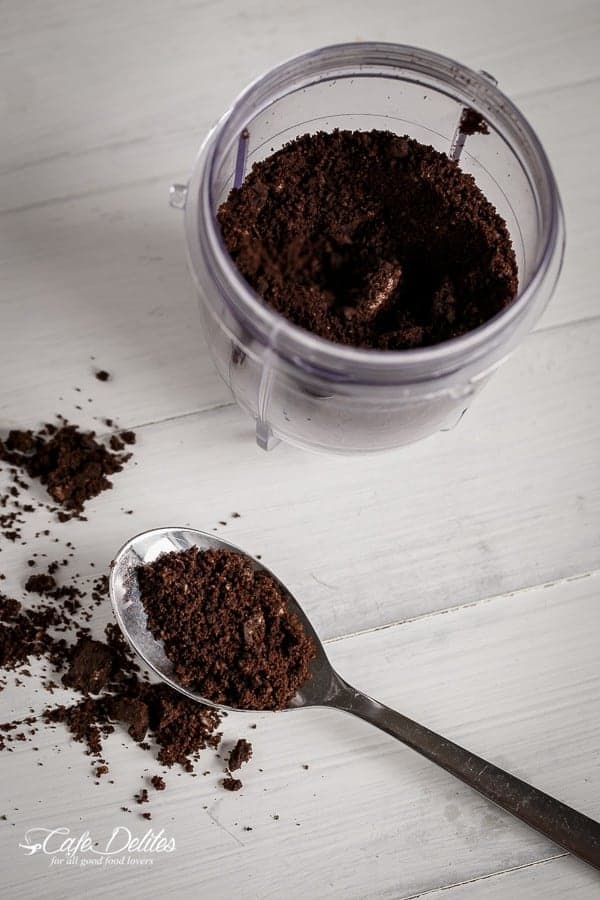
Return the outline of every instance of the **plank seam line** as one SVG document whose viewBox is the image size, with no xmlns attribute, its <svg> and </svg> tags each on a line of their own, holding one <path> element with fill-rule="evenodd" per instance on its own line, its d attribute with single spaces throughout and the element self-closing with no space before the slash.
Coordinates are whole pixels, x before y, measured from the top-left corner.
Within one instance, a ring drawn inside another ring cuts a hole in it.
<svg viewBox="0 0 600 900">
<path fill-rule="evenodd" d="M 434 895 L 443 891 L 451 891 L 456 888 L 477 883 L 492 878 L 501 877 L 508 874 L 536 867 L 536 866 L 545 865 L 555 860 L 564 858 L 571 855 L 565 852 L 546 857 L 527 863 L 492 872 L 462 881 L 430 889 L 420 893 L 407 896 L 399 899 L 402 900 L 420 900 L 425 897 Z"/>
<path fill-rule="evenodd" d="M 446 614 L 457 612 L 504 599 L 511 599 L 534 591 L 552 588 L 600 575 L 600 568 L 572 575 L 562 576 L 550 581 L 524 586 L 511 591 L 503 592 L 441 609 L 428 612 L 365 629 L 326 639 L 324 643 L 329 644 L 405 625 Z"/>
<path fill-rule="evenodd" d="M 564 83 L 548 87 L 542 86 L 520 93 L 516 92 L 510 96 L 517 104 L 524 100 L 526 101 L 532 98 L 536 98 L 548 94 L 558 93 L 572 88 L 577 89 L 584 88 L 592 85 L 600 80 L 600 75 L 584 78 L 571 82 Z M 502 89 L 501 84 L 498 85 Z"/>
<path fill-rule="evenodd" d="M 195 416 L 200 416 L 206 413 L 210 413 L 231 407 L 237 405 L 235 400 L 232 400 L 219 403 L 199 409 L 190 410 L 186 412 L 173 414 L 165 417 L 138 423 L 131 423 L 119 426 L 119 430 L 122 431 L 127 428 L 138 430 L 177 421 L 191 418 Z M 108 430 L 105 434 L 101 434 L 101 436 L 108 436 L 114 432 Z"/>
<path fill-rule="evenodd" d="M 193 417 L 211 413 L 220 410 L 236 406 L 236 400 L 231 400 L 204 407 L 194 409 L 160 418 L 148 420 L 140 423 L 130 422 L 125 425 L 120 426 L 121 431 L 125 428 L 140 429 Z M 588 327 L 592 324 L 600 322 L 600 313 L 599 315 L 576 319 L 542 327 L 531 332 L 526 337 L 530 339 L 536 336 L 568 328 Z M 113 432 L 106 432 L 107 435 Z"/>
<path fill-rule="evenodd" d="M 547 333 L 567 327 L 576 326 L 586 326 L 598 322 L 600 315 L 593 315 L 563 322 L 559 322 L 545 326 L 540 327 L 530 332 L 528 336 Z"/>
<path fill-rule="evenodd" d="M 444 614 L 448 612 L 455 612 L 468 607 L 473 607 L 511 596 L 519 595 L 528 591 L 553 587 L 564 584 L 581 580 L 585 578 L 599 576 L 600 569 L 594 571 L 566 577 L 550 582 L 523 588 L 509 593 L 499 594 L 488 598 L 484 598 L 465 604 L 447 609 L 435 611 L 398 622 L 391 623 L 324 640 L 323 644 L 327 645 L 372 633 L 396 627 L 413 622 Z M 457 886 L 463 882 L 432 890 L 425 893 L 431 893 L 435 891 Z M 42 718 L 43 711 L 31 715 L 36 721 Z M 96 577 L 92 572 L 84 578 L 89 581 Z M 496 873 L 490 873 L 490 875 L 501 874 L 505 871 L 513 871 L 509 869 Z M 413 900 L 412 896 L 400 900 Z M 418 893 L 414 898 L 421 897 Z"/>
<path fill-rule="evenodd" d="M 149 176 L 145 178 L 88 190 L 76 192 L 14 207 L 10 207 L 0 211 L 0 216 L 5 216 L 12 213 L 16 214 L 52 205 L 123 190 L 124 187 L 135 187 L 162 181 L 167 185 L 177 179 L 173 172 Z M 586 87 L 600 81 L 600 76 L 555 85 L 550 87 L 540 87 L 521 93 L 512 91 L 510 97 L 518 104 L 531 98 L 542 96 L 547 93 L 549 96 L 561 91 Z M 100 144 L 95 147 L 85 148 L 72 155 L 67 151 L 61 151 L 48 157 L 28 163 L 27 167 L 35 168 L 42 165 L 49 160 L 61 158 L 65 156 L 77 157 L 105 151 L 107 147 L 110 149 L 142 143 L 146 140 L 152 140 L 152 136 L 146 136 L 104 144 Z M 1 176 L 10 176 L 14 171 L 6 166 L 1 172 Z M 176 129 L 175 134 L 187 134 L 186 130 Z M 20 171 L 25 167 L 21 163 L 15 171 Z M 189 131 L 194 132 L 198 129 L 194 128 Z"/>
</svg>

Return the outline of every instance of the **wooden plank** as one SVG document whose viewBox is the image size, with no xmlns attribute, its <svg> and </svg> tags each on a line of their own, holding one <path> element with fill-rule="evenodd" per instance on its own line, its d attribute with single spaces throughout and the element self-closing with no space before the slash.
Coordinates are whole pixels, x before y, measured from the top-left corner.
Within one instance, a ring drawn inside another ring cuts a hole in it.
<svg viewBox="0 0 600 900">
<path fill-rule="evenodd" d="M 600 76 L 597 46 L 600 33 L 600 16 L 594 0 L 578 0 L 572 4 L 508 1 L 500 9 L 468 0 L 448 4 L 438 0 L 403 3 L 400 23 L 395 2 L 382 0 L 366 11 L 363 4 L 309 0 L 302 4 L 282 4 L 274 0 L 250 0 L 241 11 L 236 4 L 172 2 L 157 5 L 146 0 L 133 6 L 112 1 L 105 5 L 101 23 L 94 3 L 69 0 L 50 6 L 39 1 L 6 10 L 3 33 L 9 46 L 0 63 L 0 76 L 7 89 L 1 186 L 2 209 L 22 207 L 76 194 L 85 194 L 158 176 L 165 185 L 188 172 L 201 139 L 242 88 L 259 74 L 284 59 L 319 45 L 359 39 L 397 40 L 437 50 L 475 67 L 493 72 L 508 95 L 519 98 L 533 91 L 549 91 L 558 86 L 577 84 Z M 570 110 L 554 108 L 557 122 Z"/>
<path fill-rule="evenodd" d="M 230 394 L 215 374 L 202 335 L 194 292 L 185 262 L 181 214 L 167 207 L 166 182 L 154 181 L 0 217 L 3 257 L 1 275 L 3 294 L 2 343 L 6 376 L 0 384 L 0 412 L 5 426 L 51 417 L 59 408 L 82 423 L 94 424 L 94 415 L 121 417 L 130 425 L 166 418 L 228 402 Z M 597 104 L 598 83 L 532 99 L 530 111 L 551 149 L 566 206 L 570 245 L 557 293 L 540 323 L 541 328 L 596 316 L 594 251 L 600 240 L 596 211 L 600 198 L 600 160 L 587 158 L 597 121 L 586 112 Z M 118 379 L 109 392 L 91 377 L 96 364 L 115 372 Z M 112 153 L 106 155 L 110 171 L 127 172 L 126 164 Z M 54 185 L 54 175 L 37 168 L 35 178 Z M 5 176 L 12 185 L 14 173 Z M 82 387 L 82 396 L 73 390 Z"/>
<path fill-rule="evenodd" d="M 597 568 L 600 539 L 598 319 L 595 305 L 600 161 L 590 154 L 598 129 L 600 7 L 590 0 L 566 4 L 508 1 L 501 8 L 469 1 L 411 0 L 399 5 L 250 0 L 246 3 L 107 3 L 33 0 L 3 11 L 1 210 L 23 210 L 0 215 L 2 300 L 0 425 L 34 425 L 60 411 L 90 428 L 107 416 L 141 429 L 136 464 L 117 476 L 116 489 L 90 504 L 88 524 L 52 525 L 61 542 L 37 538 L 34 550 L 61 559 L 63 541 L 74 540 L 81 575 L 103 571 L 119 543 L 135 531 L 173 521 L 217 529 L 270 564 L 300 597 L 323 635 L 332 638 L 366 628 L 366 633 L 328 644 L 334 662 L 360 687 L 599 818 L 598 577 L 568 579 Z M 283 447 L 268 456 L 254 446 L 251 424 L 233 407 L 207 356 L 184 260 L 181 218 L 165 204 L 168 183 L 184 179 L 202 136 L 243 85 L 275 62 L 320 43 L 375 38 L 425 45 L 492 72 L 526 112 L 549 152 L 565 202 L 569 243 L 562 283 L 537 332 L 492 381 L 457 430 L 395 454 L 355 461 L 314 457 Z M 549 859 L 558 851 L 402 747 L 360 723 L 321 710 L 258 719 L 257 731 L 246 731 L 248 719 L 234 716 L 225 721 L 226 742 L 249 735 L 256 747 L 241 794 L 229 796 L 217 785 L 223 762 L 206 754 L 210 775 L 193 780 L 168 773 L 169 791 L 152 797 L 153 823 L 143 821 L 131 797 L 159 767 L 117 733 L 110 740 L 115 785 L 94 786 L 87 757 L 60 732 L 39 734 L 37 754 L 26 744 L 1 755 L 0 857 L 6 861 L 2 891 L 7 897 L 138 896 L 296 898 L 532 897 L 590 899 L 598 895 L 599 877 L 567 858 Z M 42 854 L 26 857 L 18 845 L 29 826 L 65 826 L 104 841 L 117 824 L 142 835 L 150 824 L 176 836 L 177 852 L 140 872 L 138 866 L 50 869 Z M 2 544 L 2 590 L 19 597 L 34 532 L 48 523 L 42 514 L 27 529 L 28 546 Z M 29 708 L 39 712 L 49 697 L 28 681 L 20 689 L 12 681 L 0 695 L 0 722 Z M 108 368 L 115 377 L 105 386 L 92 377 L 95 367 Z M 107 604 L 93 615 L 99 635 L 111 612 Z M 402 626 L 372 629 L 414 616 Z"/>
<path fill-rule="evenodd" d="M 113 194 L 57 207 L 49 207 L 1 220 L 7 226 L 3 250 L 7 264 L 3 267 L 2 364 L 5 375 L 0 385 L 0 411 L 3 427 L 39 421 L 60 411 L 83 425 L 105 428 L 100 420 L 106 416 L 132 424 L 170 417 L 230 401 L 231 395 L 214 371 L 203 337 L 197 303 L 185 261 L 181 213 L 169 209 L 163 184 L 129 188 L 122 199 Z M 102 384 L 93 377 L 95 369 L 107 369 L 115 380 Z"/>
<path fill-rule="evenodd" d="M 600 159 L 589 150 L 597 142 L 598 122 L 587 114 L 587 110 L 597 108 L 600 103 L 600 80 L 579 86 L 540 93 L 522 99 L 520 105 L 536 130 L 548 153 L 560 191 L 565 211 L 567 246 L 563 268 L 555 295 L 537 327 L 547 327 L 596 316 L 598 312 L 596 278 L 595 249 L 600 241 L 600 228 L 595 213 L 600 203 Z"/>
<path fill-rule="evenodd" d="M 600 472 L 598 464 L 600 373 L 597 362 L 600 342 L 600 321 L 536 333 L 492 379 L 457 428 L 397 452 L 369 458 L 342 459 L 303 453 L 282 445 L 268 455 L 254 445 L 251 421 L 234 406 L 141 428 L 134 464 L 115 477 L 116 488 L 88 504 L 89 524 L 54 525 L 52 531 L 77 545 L 79 572 L 92 575 L 91 562 L 101 571 L 127 536 L 151 527 L 188 523 L 203 530 L 215 529 L 253 554 L 258 552 L 304 603 L 328 638 L 596 569 L 600 542 Z M 10 547 L 1 554 L 3 571 L 19 580 L 31 547 Z M 119 380 L 98 387 L 116 399 L 102 411 L 129 414 L 138 394 L 119 394 Z M 21 394 L 23 420 L 40 415 L 32 389 Z M 38 539 L 36 549 L 56 554 L 52 539 Z M 45 527 L 45 517 L 33 518 L 28 535 Z"/>
<path fill-rule="evenodd" d="M 459 886 L 414 895 L 414 900 L 470 900 L 531 900 L 536 897 L 545 900 L 595 900 L 600 886 L 600 876 L 589 868 L 579 862 L 569 858 L 561 858 L 502 873 L 491 875 Z"/>
<path fill-rule="evenodd" d="M 216 784 L 222 766 L 207 753 L 200 764 L 213 772 L 194 781 L 168 773 L 168 791 L 151 799 L 152 826 L 176 837 L 177 849 L 170 858 L 157 858 L 142 878 L 134 866 L 124 866 L 118 871 L 84 870 L 78 866 L 52 871 L 43 855 L 25 856 L 17 845 L 27 828 L 68 826 L 75 834 L 86 829 L 102 843 L 119 823 L 142 835 L 146 827 L 137 811 L 125 815 L 118 810 L 143 783 L 139 777 L 159 771 L 140 750 L 122 745 L 118 733 L 109 742 L 115 785 L 94 786 L 88 759 L 59 732 L 38 735 L 39 781 L 28 745 L 17 745 L 14 753 L 3 756 L 3 809 L 9 815 L 0 832 L 3 857 L 12 861 L 5 873 L 5 892 L 21 899 L 89 894 L 103 898 L 118 889 L 134 896 L 159 896 L 177 885 L 177 897 L 193 896 L 267 898 L 287 897 L 404 898 L 551 857 L 557 852 L 553 845 L 505 815 L 440 770 L 365 724 L 323 709 L 257 718 L 257 731 L 247 731 L 249 718 L 232 715 L 224 722 L 227 742 L 246 734 L 254 741 L 255 758 L 244 774 L 245 788 L 237 795 L 226 795 Z M 593 816 L 600 816 L 600 696 L 597 690 L 598 578 L 588 577 L 568 584 L 535 590 L 329 643 L 328 650 L 335 665 L 352 683 Z M 567 883 L 574 867 L 565 858 L 552 863 L 557 881 Z M 591 898 L 593 881 L 587 873 L 574 881 L 583 885 L 576 897 Z M 27 704 L 32 690 L 26 686 L 22 694 Z M 8 687 L 14 703 L 18 690 Z M 7 699 L 0 697 L 5 716 Z"/>
</svg>

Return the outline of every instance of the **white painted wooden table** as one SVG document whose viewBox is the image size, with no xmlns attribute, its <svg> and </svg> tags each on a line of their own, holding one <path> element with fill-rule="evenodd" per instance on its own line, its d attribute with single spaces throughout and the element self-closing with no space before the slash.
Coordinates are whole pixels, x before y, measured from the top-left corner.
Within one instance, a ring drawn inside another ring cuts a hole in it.
<svg viewBox="0 0 600 900">
<path fill-rule="evenodd" d="M 598 313 L 600 8 L 595 0 L 564 2 L 397 0 L 364 2 L 274 0 L 133 2 L 82 0 L 2 3 L 0 82 L 2 86 L 0 427 L 35 425 L 59 411 L 86 426 L 102 414 L 138 431 L 137 465 L 119 475 L 117 489 L 90 503 L 89 523 L 61 526 L 78 547 L 77 568 L 84 576 L 105 567 L 119 544 L 132 532 L 175 521 L 208 529 L 228 518 L 224 534 L 263 558 L 305 603 L 343 675 L 370 693 L 597 818 L 600 814 L 600 614 L 598 569 L 600 540 L 600 317 Z M 266 455 L 253 442 L 252 428 L 215 375 L 205 349 L 183 251 L 182 221 L 167 205 L 167 185 L 185 177 L 202 136 L 234 95 L 257 73 L 288 56 L 317 45 L 352 39 L 386 39 L 425 46 L 492 72 L 532 120 L 553 162 L 566 208 L 568 251 L 559 290 L 539 326 L 487 388 L 457 429 L 395 454 L 363 461 L 304 455 L 283 446 Z M 361 723 L 320 711 L 257 719 L 254 762 L 238 795 L 218 788 L 219 767 L 207 753 L 211 776 L 195 779 L 168 774 L 168 791 L 152 798 L 153 827 L 175 837 L 176 851 L 144 867 L 50 867 L 48 858 L 18 849 L 27 828 L 63 826 L 103 841 L 119 823 L 139 829 L 118 807 L 129 804 L 144 768 L 156 769 L 148 755 L 111 738 L 114 785 L 93 786 L 87 757 L 60 732 L 40 734 L 39 770 L 26 744 L 0 756 L 2 896 L 8 898 L 110 897 L 305 898 L 597 898 L 600 877 L 403 747 Z M 20 595 L 29 548 L 9 545 L 0 554 L 6 592 Z M 29 683 L 0 693 L 0 722 L 46 700 Z M 231 716 L 226 723 L 226 740 L 246 734 L 247 718 Z M 92 356 L 115 376 L 107 385 L 94 380 Z M 98 610 L 99 630 L 111 614 Z"/>
</svg>

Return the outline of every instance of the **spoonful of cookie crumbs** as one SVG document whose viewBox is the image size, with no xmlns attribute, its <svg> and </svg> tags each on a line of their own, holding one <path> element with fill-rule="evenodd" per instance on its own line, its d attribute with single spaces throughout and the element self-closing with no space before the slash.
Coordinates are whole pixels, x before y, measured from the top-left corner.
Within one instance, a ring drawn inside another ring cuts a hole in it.
<svg viewBox="0 0 600 900">
<path fill-rule="evenodd" d="M 111 566 L 110 595 L 119 625 L 139 656 L 168 685 L 200 703 L 229 711 L 286 710 L 303 707 L 331 707 L 361 718 L 425 756 L 516 817 L 600 870 L 600 824 L 445 738 L 353 688 L 333 669 L 315 630 L 293 595 L 266 567 L 230 543 L 203 532 L 182 528 L 166 528 L 142 533 L 124 544 Z"/>
</svg>

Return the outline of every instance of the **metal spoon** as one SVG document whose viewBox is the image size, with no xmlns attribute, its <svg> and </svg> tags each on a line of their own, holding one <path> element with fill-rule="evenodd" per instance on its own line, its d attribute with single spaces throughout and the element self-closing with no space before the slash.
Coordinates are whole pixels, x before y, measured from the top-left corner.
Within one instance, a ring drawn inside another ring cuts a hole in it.
<svg viewBox="0 0 600 900">
<path fill-rule="evenodd" d="M 117 620 L 125 636 L 143 661 L 167 684 L 199 703 L 230 711 L 229 707 L 214 704 L 178 683 L 162 646 L 147 629 L 146 614 L 141 602 L 136 573 L 137 566 L 152 561 L 164 552 L 181 551 L 195 545 L 203 549 L 227 549 L 246 555 L 256 570 L 268 571 L 281 587 L 289 607 L 302 623 L 306 633 L 313 639 L 316 651 L 309 678 L 291 701 L 289 708 L 312 707 L 333 707 L 361 718 L 404 743 L 449 772 L 507 811 L 594 867 L 600 869 L 600 824 L 479 757 L 353 688 L 333 670 L 317 634 L 299 604 L 283 584 L 264 566 L 230 543 L 200 531 L 174 527 L 147 531 L 133 538 L 122 547 L 112 564 L 110 578 L 110 595 Z"/>
</svg>

